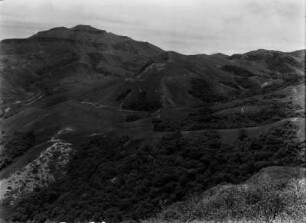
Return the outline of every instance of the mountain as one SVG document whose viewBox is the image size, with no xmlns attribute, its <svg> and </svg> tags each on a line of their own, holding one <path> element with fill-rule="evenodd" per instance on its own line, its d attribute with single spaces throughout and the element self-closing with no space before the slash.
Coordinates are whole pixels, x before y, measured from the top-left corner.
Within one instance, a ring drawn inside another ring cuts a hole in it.
<svg viewBox="0 0 306 223">
<path fill-rule="evenodd" d="M 190 193 L 200 193 L 221 183 L 242 183 L 263 168 L 276 165 L 283 166 L 302 165 L 303 144 L 305 140 L 305 51 L 283 52 L 260 49 L 243 54 L 184 55 L 176 52 L 165 51 L 149 43 L 134 40 L 128 37 L 117 35 L 85 25 L 79 25 L 72 28 L 60 27 L 41 32 L 25 39 L 9 39 L 0 41 L 1 86 L 0 125 L 1 129 L 0 170 L 0 196 L 5 208 L 5 216 L 22 222 L 35 219 L 39 222 L 47 220 L 88 221 L 92 219 L 105 219 L 111 222 L 144 219 L 160 211 L 162 207 L 186 199 Z M 70 199 L 70 203 L 64 204 L 65 196 Z M 42 200 L 41 206 L 37 206 L 36 200 Z M 85 208 L 89 203 L 91 208 Z"/>
</svg>

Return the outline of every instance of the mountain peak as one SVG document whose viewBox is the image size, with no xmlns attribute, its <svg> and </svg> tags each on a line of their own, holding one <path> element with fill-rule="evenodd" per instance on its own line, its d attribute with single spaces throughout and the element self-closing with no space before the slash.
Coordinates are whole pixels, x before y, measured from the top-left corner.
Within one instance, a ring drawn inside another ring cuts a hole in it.
<svg viewBox="0 0 306 223">
<path fill-rule="evenodd" d="M 107 32 L 103 30 L 100 30 L 89 25 L 76 25 L 76 26 L 71 28 L 70 30 L 75 31 L 82 31 L 97 32 Z"/>
<path fill-rule="evenodd" d="M 99 34 L 103 34 L 108 33 L 104 30 L 101 30 L 93 27 L 89 25 L 78 25 L 71 28 L 63 27 L 58 27 L 52 28 L 48 30 L 39 32 L 33 36 L 31 36 L 35 38 L 40 37 L 51 37 L 71 39 L 72 38 L 76 38 L 75 34 L 76 34 L 77 31 L 81 36 L 87 35 L 90 35 L 95 34 L 93 35 Z M 80 36 L 78 37 L 79 39 L 80 37 Z"/>
</svg>

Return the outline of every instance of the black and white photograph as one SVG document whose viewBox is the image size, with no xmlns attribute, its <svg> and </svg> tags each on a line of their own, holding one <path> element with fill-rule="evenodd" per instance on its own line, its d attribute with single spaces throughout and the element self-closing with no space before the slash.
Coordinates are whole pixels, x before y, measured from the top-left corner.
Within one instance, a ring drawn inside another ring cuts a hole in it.
<svg viewBox="0 0 306 223">
<path fill-rule="evenodd" d="M 305 58 L 306 48 L 306 0 L 0 0 L 0 223 L 306 223 L 306 215 Z"/>
</svg>

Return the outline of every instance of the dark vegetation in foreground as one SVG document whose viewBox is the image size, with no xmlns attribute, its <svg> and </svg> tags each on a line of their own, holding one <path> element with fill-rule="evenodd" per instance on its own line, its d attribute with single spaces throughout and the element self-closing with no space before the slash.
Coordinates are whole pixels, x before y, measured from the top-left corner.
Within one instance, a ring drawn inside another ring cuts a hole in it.
<svg viewBox="0 0 306 223">
<path fill-rule="evenodd" d="M 142 223 L 148 223 L 185 222 L 192 222 L 196 219 L 196 222 L 273 222 L 281 223 L 294 222 L 305 222 L 305 216 L 306 212 L 305 203 L 306 196 L 302 185 L 299 181 L 301 174 L 306 172 L 298 167 L 280 169 L 282 168 L 275 166 L 264 169 L 265 173 L 269 172 L 268 169 L 275 171 L 281 171 L 293 178 L 287 178 L 278 176 L 274 178 L 272 182 L 260 182 L 257 184 L 249 183 L 247 187 L 244 185 L 226 185 L 217 187 L 207 193 L 191 197 L 187 201 L 177 202 L 165 208 L 159 214 L 148 220 L 142 221 Z"/>
<path fill-rule="evenodd" d="M 35 145 L 35 135 L 31 132 L 27 133 L 15 133 L 12 139 L 9 140 L 5 145 L 5 150 L 1 153 L 0 158 L 0 170 L 4 169 L 6 167 L 13 162 L 14 159 L 22 155 L 33 146 Z"/>
<path fill-rule="evenodd" d="M 212 130 L 196 138 L 188 139 L 183 138 L 180 132 L 170 133 L 162 138 L 156 147 L 146 146 L 140 146 L 140 141 L 130 141 L 128 137 L 116 138 L 106 136 L 93 138 L 79 148 L 69 166 L 67 172 L 67 177 L 58 180 L 47 188 L 39 190 L 17 204 L 13 218 L 14 220 L 24 222 L 30 219 L 42 222 L 48 219 L 72 222 L 93 220 L 97 221 L 118 222 L 128 219 L 138 220 L 147 218 L 160 211 L 163 207 L 188 198 L 192 194 L 196 194 L 221 183 L 239 183 L 244 181 L 264 167 L 275 165 L 282 166 L 288 166 L 303 165 L 299 154 L 301 149 L 296 136 L 296 126 L 288 121 L 281 126 L 270 129 L 268 133 L 252 140 L 241 130 L 239 140 L 235 147 L 221 144 L 218 134 Z"/>
</svg>

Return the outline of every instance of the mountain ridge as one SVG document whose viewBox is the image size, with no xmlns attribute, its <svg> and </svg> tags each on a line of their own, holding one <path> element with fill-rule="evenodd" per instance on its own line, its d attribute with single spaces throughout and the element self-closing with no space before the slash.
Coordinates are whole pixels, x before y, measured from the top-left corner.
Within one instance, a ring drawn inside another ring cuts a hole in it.
<svg viewBox="0 0 306 223">
<path fill-rule="evenodd" d="M 79 24 L 70 28 L 64 27 L 66 26 L 59 27 L 49 28 L 51 29 L 45 31 L 41 31 L 31 36 L 24 38 L 12 38 L 4 39 L 0 40 L 0 42 L 2 41 L 6 41 L 19 40 L 31 38 L 44 33 L 54 30 L 63 30 L 68 31 L 66 30 L 77 31 L 87 31 L 95 33 L 103 33 L 112 34 L 117 36 L 124 37 L 129 39 L 133 39 L 131 37 L 118 35 L 111 32 L 107 32 L 106 30 L 102 30 L 94 27 L 90 25 L 83 24 Z M 298 54 L 305 55 L 305 53 L 306 49 L 299 49 L 291 51 L 283 51 L 264 49 L 256 49 L 258 50 L 254 50 L 238 53 L 233 53 L 230 55 L 220 52 L 209 54 L 207 55 L 221 54 L 225 55 L 230 56 L 234 54 L 244 54 L 252 52 L 261 51 L 273 51 L 283 53 L 294 54 Z M 201 54 L 187 54 L 185 55 L 192 56 L 197 55 L 201 55 L 204 53 L 199 53 Z M 142 41 L 134 40 L 136 41 L 145 43 L 149 43 L 146 41 Z M 172 50 L 168 51 L 171 52 L 171 51 Z"/>
</svg>

